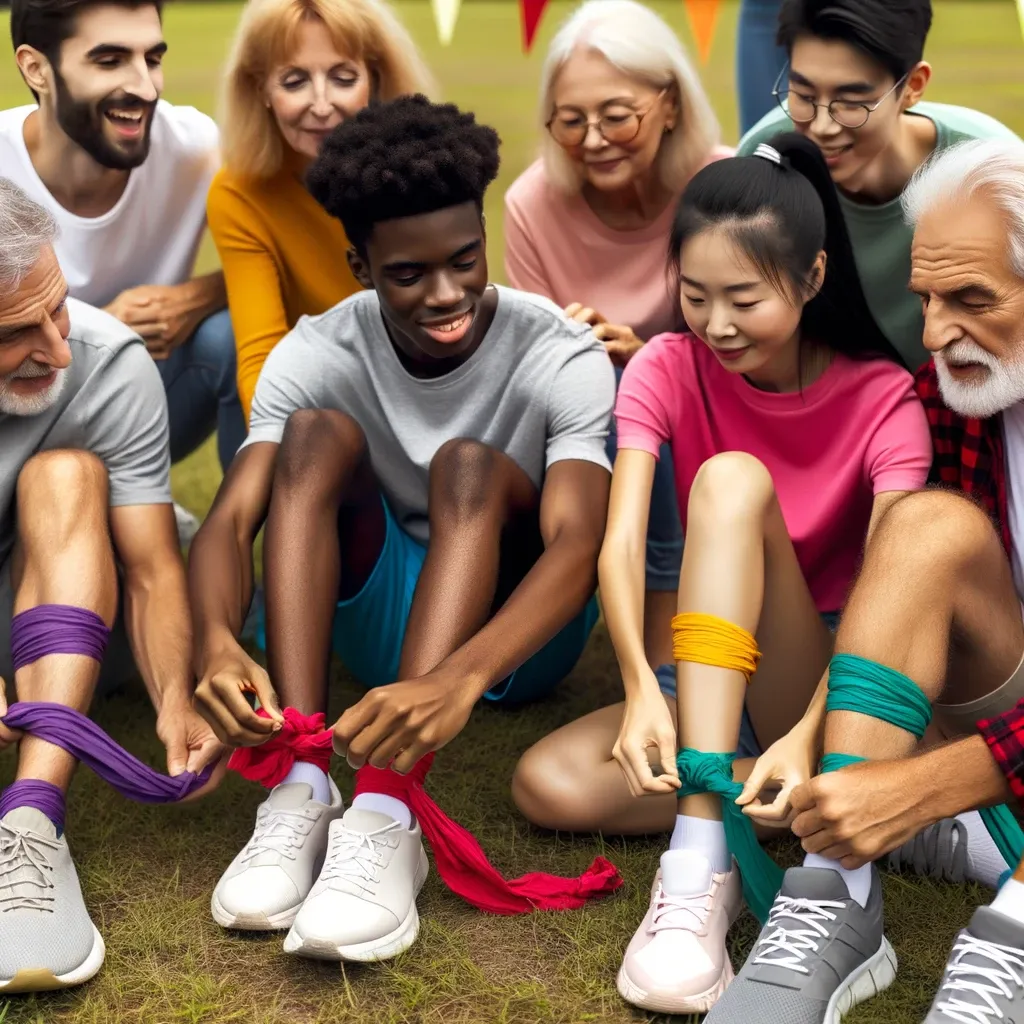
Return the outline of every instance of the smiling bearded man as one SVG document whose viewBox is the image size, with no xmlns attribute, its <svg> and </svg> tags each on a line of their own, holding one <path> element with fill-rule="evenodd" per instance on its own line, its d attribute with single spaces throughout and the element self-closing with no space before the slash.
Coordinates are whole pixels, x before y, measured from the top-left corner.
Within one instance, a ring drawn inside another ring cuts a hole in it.
<svg viewBox="0 0 1024 1024">
<path fill-rule="evenodd" d="M 958 937 L 926 1024 L 1024 1020 L 1024 861 L 1024 838 L 1017 820 L 1024 795 L 1024 448 L 1024 143 L 990 140 L 961 143 L 934 159 L 915 176 L 902 200 L 914 233 L 911 287 L 924 305 L 924 343 L 934 359 L 918 373 L 917 387 L 928 414 L 935 451 L 934 475 L 947 487 L 910 494 L 891 507 L 878 525 L 843 616 L 830 669 L 822 774 L 792 791 L 793 828 L 808 855 L 799 872 L 815 874 L 819 899 L 787 901 L 785 883 L 768 925 L 735 983 L 707 1020 L 713 1022 L 768 1019 L 757 1009 L 783 998 L 787 1020 L 838 1020 L 838 1012 L 891 982 L 896 960 L 882 935 L 881 896 L 874 861 L 890 852 L 890 867 L 906 864 L 957 881 L 969 876 L 1001 888 L 991 906 L 980 907 Z M 848 906 L 868 890 L 877 930 L 869 938 L 887 953 L 888 966 L 851 962 Z M 914 754 L 930 722 L 945 741 Z"/>
</svg>

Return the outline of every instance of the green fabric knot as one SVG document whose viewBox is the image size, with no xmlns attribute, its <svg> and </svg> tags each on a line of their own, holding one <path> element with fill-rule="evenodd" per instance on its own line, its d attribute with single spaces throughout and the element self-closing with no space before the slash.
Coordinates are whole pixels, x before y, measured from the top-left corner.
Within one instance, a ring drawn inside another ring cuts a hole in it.
<svg viewBox="0 0 1024 1024">
<path fill-rule="evenodd" d="M 678 792 L 679 797 L 707 793 L 722 796 L 723 820 L 728 848 L 736 860 L 740 871 L 744 895 L 748 905 L 762 924 L 766 921 L 773 902 L 782 884 L 782 871 L 762 848 L 755 833 L 753 823 L 735 802 L 743 787 L 731 777 L 735 753 L 710 753 L 684 747 L 677 756 L 677 767 L 682 785 Z"/>
<path fill-rule="evenodd" d="M 843 710 L 870 716 L 886 722 L 912 734 L 918 739 L 922 738 L 932 717 L 931 701 L 913 680 L 898 671 L 856 655 L 838 654 L 831 659 L 829 670 L 828 693 L 826 708 L 828 712 Z"/>
<path fill-rule="evenodd" d="M 837 753 L 833 752 L 824 754 L 821 760 L 820 767 L 821 774 L 840 770 L 851 765 L 863 762 L 866 758 L 856 755 Z"/>
</svg>

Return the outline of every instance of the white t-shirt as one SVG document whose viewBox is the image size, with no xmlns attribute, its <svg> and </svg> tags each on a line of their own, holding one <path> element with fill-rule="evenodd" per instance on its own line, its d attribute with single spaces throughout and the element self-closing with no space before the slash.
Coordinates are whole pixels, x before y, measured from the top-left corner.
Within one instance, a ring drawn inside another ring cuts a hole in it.
<svg viewBox="0 0 1024 1024">
<path fill-rule="evenodd" d="M 1007 511 L 1012 542 L 1012 568 L 1015 587 L 1019 596 L 1024 600 L 1024 401 L 1011 407 L 1002 413 L 1007 477 Z"/>
<path fill-rule="evenodd" d="M 25 145 L 23 129 L 26 118 L 37 107 L 29 105 L 0 112 L 0 175 L 14 181 L 35 200 L 52 211 L 61 227 L 55 249 L 73 297 L 103 308 L 125 289 L 145 284 L 176 285 L 190 279 L 206 222 L 206 199 L 210 182 L 219 164 L 217 127 L 212 119 L 194 108 L 159 101 L 154 114 L 149 155 L 143 164 L 131 171 L 125 191 L 112 209 L 102 216 L 83 219 L 60 206 L 37 175 Z"/>
</svg>

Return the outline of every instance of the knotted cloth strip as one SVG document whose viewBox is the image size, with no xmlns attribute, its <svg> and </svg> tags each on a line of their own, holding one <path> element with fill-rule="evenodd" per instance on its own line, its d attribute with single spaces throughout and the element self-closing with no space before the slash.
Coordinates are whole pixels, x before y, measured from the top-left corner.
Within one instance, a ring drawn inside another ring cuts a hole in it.
<svg viewBox="0 0 1024 1024">
<path fill-rule="evenodd" d="M 366 765 L 357 772 L 355 793 L 371 792 L 393 796 L 405 802 L 419 822 L 432 849 L 439 875 L 451 891 L 482 911 L 507 915 L 543 910 L 564 910 L 581 908 L 589 899 L 609 894 L 623 885 L 616 867 L 603 857 L 596 858 L 585 872 L 577 878 L 566 878 L 538 872 L 507 881 L 489 862 L 478 842 L 468 831 L 447 817 L 428 795 L 423 783 L 435 756 L 431 754 L 421 759 L 407 776 Z M 332 750 L 332 732 L 324 730 L 324 715 L 303 716 L 293 709 L 284 708 L 284 727 L 263 745 L 236 750 L 228 765 L 246 778 L 273 787 L 285 777 L 297 759 L 307 760 L 327 770 Z"/>
<path fill-rule="evenodd" d="M 761 923 L 765 922 L 782 882 L 783 873 L 760 845 L 751 820 L 735 802 L 743 787 L 731 777 L 735 753 L 710 753 L 684 747 L 677 756 L 677 766 L 682 786 L 677 793 L 680 797 L 704 793 L 716 794 L 722 797 L 723 820 L 728 848 L 737 861 L 747 904 Z"/>
<path fill-rule="evenodd" d="M 719 617 L 702 613 L 687 612 L 675 615 L 671 622 L 673 634 L 673 656 L 675 661 L 694 662 L 741 672 L 749 683 L 761 657 L 754 636 L 747 630 Z"/>
<path fill-rule="evenodd" d="M 15 672 L 47 655 L 54 654 L 79 654 L 102 661 L 111 631 L 98 614 L 88 609 L 65 605 L 40 605 L 19 613 L 12 618 L 10 639 L 13 668 Z"/>
</svg>

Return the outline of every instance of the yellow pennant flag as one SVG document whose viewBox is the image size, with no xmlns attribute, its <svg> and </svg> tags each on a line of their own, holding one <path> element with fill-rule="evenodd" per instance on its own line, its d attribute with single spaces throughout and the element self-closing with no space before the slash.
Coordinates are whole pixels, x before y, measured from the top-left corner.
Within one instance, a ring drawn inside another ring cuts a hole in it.
<svg viewBox="0 0 1024 1024">
<path fill-rule="evenodd" d="M 452 40 L 460 8 L 460 0 L 431 0 L 435 23 L 440 41 L 445 46 L 449 45 Z"/>
<path fill-rule="evenodd" d="M 1021 27 L 1022 35 L 1024 35 L 1024 0 L 1017 0 L 1017 5 L 1019 18 Z"/>
<path fill-rule="evenodd" d="M 701 62 L 706 65 L 710 57 L 720 3 L 720 0 L 684 0 L 691 31 L 696 42 Z M 1018 0 L 1019 3 L 1024 3 L 1024 0 Z"/>
</svg>

